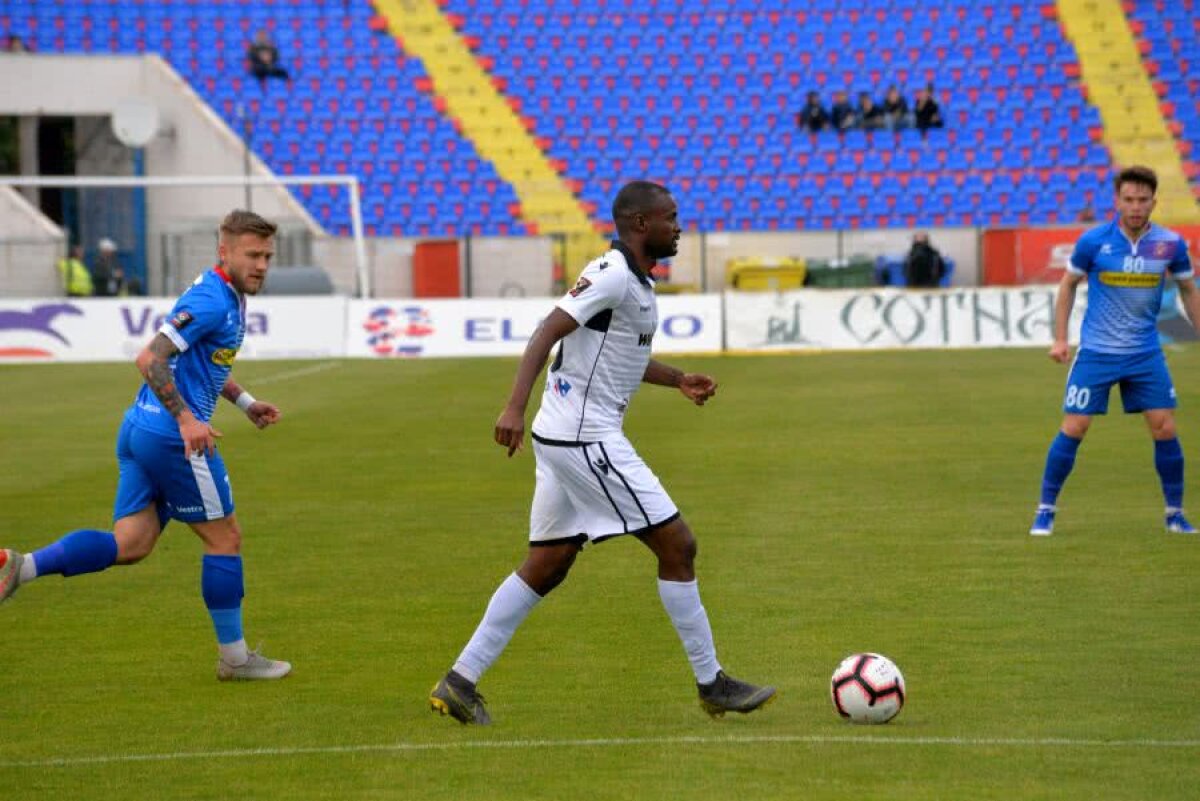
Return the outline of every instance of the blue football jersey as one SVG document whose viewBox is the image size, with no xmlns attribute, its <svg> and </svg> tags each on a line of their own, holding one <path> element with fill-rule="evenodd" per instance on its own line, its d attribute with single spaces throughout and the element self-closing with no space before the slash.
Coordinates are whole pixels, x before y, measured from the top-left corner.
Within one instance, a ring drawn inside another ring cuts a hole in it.
<svg viewBox="0 0 1200 801">
<path fill-rule="evenodd" d="M 1088 285 L 1087 306 L 1081 334 L 1080 348 L 1102 353 L 1124 354 L 1139 353 L 1160 348 L 1156 322 L 1162 301 L 1164 276 L 1168 272 L 1176 279 L 1191 278 L 1193 274 L 1185 240 L 1174 232 L 1153 223 L 1135 244 L 1122 231 L 1117 220 L 1086 231 L 1077 242 L 1068 267 L 1069 272 L 1087 275 Z"/>
<path fill-rule="evenodd" d="M 180 351 L 170 362 L 177 389 L 194 416 L 203 422 L 210 420 L 243 341 L 246 327 L 245 299 L 232 285 L 222 269 L 217 267 L 202 274 L 180 297 L 158 332 L 168 337 Z M 162 405 L 148 385 L 142 385 L 129 416 L 135 425 L 178 438 L 179 432 L 175 419 Z"/>
</svg>

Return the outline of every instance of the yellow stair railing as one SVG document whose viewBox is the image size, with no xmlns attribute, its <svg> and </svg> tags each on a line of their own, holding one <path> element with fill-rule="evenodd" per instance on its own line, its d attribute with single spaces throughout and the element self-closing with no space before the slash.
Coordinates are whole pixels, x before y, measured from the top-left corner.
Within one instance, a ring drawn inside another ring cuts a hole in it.
<svg viewBox="0 0 1200 801">
<path fill-rule="evenodd" d="M 472 141 L 479 155 L 493 164 L 499 176 L 512 185 L 520 203 L 520 217 L 539 233 L 553 237 L 559 244 L 561 264 L 570 280 L 591 260 L 607 249 L 606 240 L 599 234 L 588 212 L 504 96 L 496 88 L 491 77 L 434 0 L 373 0 L 376 9 L 386 20 L 389 33 L 395 37 L 407 53 L 421 60 L 433 84 L 433 92 L 445 102 L 445 113 L 456 121 L 463 135 Z"/>
</svg>

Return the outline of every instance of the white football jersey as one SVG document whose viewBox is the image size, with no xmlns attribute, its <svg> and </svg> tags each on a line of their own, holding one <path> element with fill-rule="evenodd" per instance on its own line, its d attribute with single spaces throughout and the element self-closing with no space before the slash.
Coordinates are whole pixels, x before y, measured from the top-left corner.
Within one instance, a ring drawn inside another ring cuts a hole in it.
<svg viewBox="0 0 1200 801">
<path fill-rule="evenodd" d="M 556 305 L 578 322 L 580 327 L 562 339 L 547 374 L 542 403 L 531 428 L 534 435 L 546 440 L 562 442 L 596 442 L 621 431 L 624 414 L 647 369 L 658 320 L 653 280 L 638 271 L 633 254 L 622 243 L 614 242 L 613 249 L 584 268 L 576 285 Z"/>
</svg>

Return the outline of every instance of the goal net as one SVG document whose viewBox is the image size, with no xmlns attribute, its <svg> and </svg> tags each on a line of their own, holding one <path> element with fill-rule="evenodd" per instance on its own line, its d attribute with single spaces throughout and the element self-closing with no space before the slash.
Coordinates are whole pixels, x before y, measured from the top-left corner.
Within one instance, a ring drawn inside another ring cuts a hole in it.
<svg viewBox="0 0 1200 801">
<path fill-rule="evenodd" d="M 294 266 L 325 271 L 337 292 L 358 297 L 371 297 L 373 285 L 364 236 L 358 178 L 339 175 L 277 176 L 0 176 L 0 186 L 12 187 L 61 223 L 69 242 L 42 252 L 60 254 L 74 244 L 83 247 L 85 263 L 93 267 L 105 252 L 121 267 L 124 281 L 111 287 L 122 294 L 176 295 L 216 259 L 216 233 L 219 220 L 233 208 L 249 208 L 279 225 L 274 263 L 277 274 Z M 3 247 L 7 238 L 19 242 L 22 233 L 0 230 L 0 263 L 0 277 L 0 295 L 9 297 L 59 295 L 64 292 L 54 263 L 15 263 L 28 257 L 29 249 Z M 307 208 L 318 208 L 323 218 L 336 220 L 330 227 L 320 225 Z"/>
</svg>

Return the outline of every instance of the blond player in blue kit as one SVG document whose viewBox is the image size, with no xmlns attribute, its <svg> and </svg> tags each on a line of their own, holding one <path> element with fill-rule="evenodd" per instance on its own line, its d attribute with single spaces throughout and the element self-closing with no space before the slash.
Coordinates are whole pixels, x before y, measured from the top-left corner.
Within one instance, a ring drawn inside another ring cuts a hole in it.
<svg viewBox="0 0 1200 801">
<path fill-rule="evenodd" d="M 1074 464 L 1078 449 L 1095 415 L 1106 414 L 1111 386 L 1119 384 L 1125 413 L 1143 413 L 1154 443 L 1154 459 L 1165 501 L 1165 527 L 1169 533 L 1196 534 L 1183 512 L 1184 456 L 1175 431 L 1176 395 L 1155 326 L 1162 301 L 1164 280 L 1169 275 L 1176 283 L 1191 324 L 1200 328 L 1200 295 L 1196 289 L 1185 240 L 1178 234 L 1151 222 L 1158 179 L 1150 168 L 1135 166 L 1120 171 L 1115 180 L 1117 218 L 1086 232 L 1077 243 L 1057 295 L 1055 311 L 1055 340 L 1048 355 L 1060 364 L 1069 361 L 1068 322 L 1078 284 L 1087 279 L 1088 295 L 1079 348 L 1067 380 L 1061 429 L 1049 448 L 1043 477 L 1041 497 L 1029 534 L 1048 537 L 1053 531 L 1059 493 Z"/>
<path fill-rule="evenodd" d="M 650 353 L 658 322 L 656 299 L 649 273 L 656 260 L 674 255 L 680 233 L 676 203 L 665 186 L 637 180 L 621 188 L 612 207 L 619 238 L 608 253 L 586 266 L 574 288 L 558 302 L 526 347 L 508 404 L 495 425 L 494 440 L 512 455 L 524 442 L 526 404 L 554 345 L 559 347 L 545 380 L 540 408 L 531 426 L 536 472 L 527 557 L 522 565 L 498 586 L 475 632 L 452 667 L 431 691 L 430 707 L 465 724 L 487 724 L 491 720 L 476 685 L 535 606 L 565 579 L 584 543 L 633 535 L 657 557 L 659 597 L 681 640 L 696 679 L 701 706 L 713 716 L 754 711 L 775 698 L 775 689 L 746 683 L 727 675 L 719 664 L 707 613 L 701 602 L 694 566 L 696 539 L 665 489 L 622 432 L 623 415 L 642 382 L 676 388 L 689 400 L 700 406 L 715 394 L 716 383 L 707 375 L 686 373 L 652 359 Z"/>
<path fill-rule="evenodd" d="M 221 680 L 279 679 L 290 673 L 291 665 L 248 650 L 242 631 L 243 580 L 240 527 L 235 514 L 229 477 L 215 441 L 220 435 L 209 422 L 220 397 L 234 404 L 260 429 L 278 422 L 281 413 L 274 405 L 257 400 L 232 380 L 230 373 L 246 332 L 246 297 L 261 290 L 274 250 L 275 225 L 250 211 L 233 211 L 219 225 L 218 265 L 202 274 L 178 299 L 167 320 L 135 360 L 145 380 L 119 431 L 117 441 L 119 478 L 113 514 L 113 531 L 79 529 L 28 555 L 9 549 L 0 550 L 0 603 L 26 584 L 47 575 L 78 576 L 138 562 L 150 554 L 171 518 L 188 524 L 204 543 L 200 588 L 218 639 L 217 677 Z"/>
</svg>

